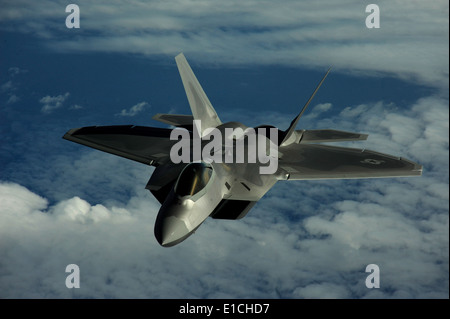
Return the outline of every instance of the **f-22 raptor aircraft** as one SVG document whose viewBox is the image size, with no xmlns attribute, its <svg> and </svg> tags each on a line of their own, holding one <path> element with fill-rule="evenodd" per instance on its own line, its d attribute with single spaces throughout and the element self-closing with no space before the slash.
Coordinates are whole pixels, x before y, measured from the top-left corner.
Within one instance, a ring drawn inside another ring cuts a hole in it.
<svg viewBox="0 0 450 319">
<path fill-rule="evenodd" d="M 244 162 L 208 161 L 192 161 L 175 163 L 171 158 L 171 150 L 180 139 L 171 139 L 172 129 L 129 125 L 117 126 L 95 126 L 71 129 L 62 138 L 154 167 L 154 171 L 146 187 L 162 205 L 156 218 L 154 233 L 159 244 L 166 247 L 173 246 L 185 240 L 209 217 L 217 219 L 239 219 L 245 216 L 258 200 L 280 180 L 338 179 L 419 176 L 422 172 L 422 166 L 406 159 L 363 149 L 346 148 L 319 144 L 325 142 L 353 141 L 366 140 L 368 135 L 328 129 L 324 130 L 296 130 L 297 123 L 328 74 L 329 69 L 301 111 L 293 120 L 287 130 L 283 131 L 268 125 L 263 125 L 255 128 L 270 128 L 276 132 L 276 141 L 269 140 L 268 134 L 262 138 L 277 145 L 277 149 L 272 158 L 277 160 L 277 168 L 271 174 L 261 174 L 259 170 L 264 163 L 259 160 L 251 162 L 247 158 Z M 192 141 L 198 136 L 203 147 L 207 141 L 208 129 L 214 128 L 223 134 L 227 130 L 240 128 L 245 131 L 248 127 L 238 122 L 222 123 L 184 56 L 181 52 L 175 59 L 193 115 L 157 114 L 152 118 L 188 132 L 188 138 Z M 249 140 L 248 135 L 227 137 L 233 140 L 231 150 L 236 150 L 238 140 Z M 218 150 L 223 156 L 227 151 L 223 148 Z M 244 144 L 246 150 L 250 148 L 250 143 Z M 191 142 L 191 153 L 196 150 Z M 197 124 L 200 120 L 201 128 Z"/>
</svg>

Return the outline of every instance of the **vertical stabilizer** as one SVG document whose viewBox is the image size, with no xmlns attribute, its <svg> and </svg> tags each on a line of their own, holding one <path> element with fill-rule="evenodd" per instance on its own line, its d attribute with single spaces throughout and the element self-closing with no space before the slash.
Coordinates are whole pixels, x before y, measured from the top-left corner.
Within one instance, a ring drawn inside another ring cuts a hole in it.
<svg viewBox="0 0 450 319">
<path fill-rule="evenodd" d="M 203 136 L 204 129 L 216 127 L 222 123 L 197 79 L 187 61 L 183 53 L 181 53 L 175 57 L 176 62 L 186 93 L 190 106 L 194 120 L 201 120 L 201 131 L 198 135 Z"/>
<path fill-rule="evenodd" d="M 315 95 L 326 78 L 331 69 L 330 67 L 322 79 L 319 83 L 307 102 L 306 103 L 299 114 L 297 116 L 291 123 L 290 127 L 285 131 L 284 136 L 284 137 L 279 144 L 281 146 L 288 144 L 289 144 L 289 139 L 293 134 L 295 130 L 297 124 L 300 118 L 303 114 Z"/>
</svg>

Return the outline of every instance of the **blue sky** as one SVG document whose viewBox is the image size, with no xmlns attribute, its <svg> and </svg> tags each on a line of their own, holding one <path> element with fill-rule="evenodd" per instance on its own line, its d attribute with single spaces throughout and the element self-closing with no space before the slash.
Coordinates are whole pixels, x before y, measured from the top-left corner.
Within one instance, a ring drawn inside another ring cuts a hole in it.
<svg viewBox="0 0 450 319">
<path fill-rule="evenodd" d="M 81 29 L 66 29 L 65 1 L 0 1 L 0 285 L 1 298 L 444 298 L 448 298 L 449 179 L 448 174 L 448 1 L 380 2 L 381 29 L 365 28 L 365 5 L 358 1 L 283 1 L 283 5 L 269 1 L 225 2 L 216 1 L 130 2 L 117 1 L 78 2 L 81 13 Z M 160 205 L 144 187 L 154 169 L 65 141 L 61 137 L 70 128 L 93 125 L 127 124 L 164 126 L 150 118 L 157 113 L 189 114 L 189 107 L 173 58 L 183 51 L 222 121 L 238 120 L 247 125 L 271 124 L 285 130 L 330 65 L 334 68 L 299 123 L 298 129 L 330 128 L 370 134 L 367 141 L 340 144 L 365 148 L 408 158 L 425 166 L 422 178 L 278 182 L 242 221 L 207 220 L 194 236 L 170 249 L 161 248 L 153 237 L 153 226 Z M 81 267 L 81 289 L 65 288 L 65 266 L 74 262 Z M 381 289 L 367 289 L 365 267 L 373 262 L 381 267 Z"/>
</svg>

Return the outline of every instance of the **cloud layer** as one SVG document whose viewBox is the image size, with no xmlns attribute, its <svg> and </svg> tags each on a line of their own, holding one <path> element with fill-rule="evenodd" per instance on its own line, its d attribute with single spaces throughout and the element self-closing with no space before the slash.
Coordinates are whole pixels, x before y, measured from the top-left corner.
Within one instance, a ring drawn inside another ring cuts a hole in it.
<svg viewBox="0 0 450 319">
<path fill-rule="evenodd" d="M 324 127 L 331 122 L 341 129 L 352 129 L 371 134 L 368 141 L 362 143 L 369 148 L 411 158 L 424 165 L 424 176 L 417 178 L 391 179 L 279 182 L 242 221 L 207 220 L 192 238 L 170 249 L 160 248 L 153 236 L 153 227 L 159 204 L 143 187 L 151 172 L 144 166 L 95 151 L 84 152 L 76 156 L 48 158 L 49 164 L 57 170 L 49 175 L 55 198 L 66 198 L 49 204 L 48 200 L 17 184 L 6 182 L 0 183 L 0 255 L 5 256 L 0 264 L 0 296 L 4 298 L 285 298 L 448 298 L 448 242 L 449 234 L 448 201 L 448 138 L 439 133 L 449 128 L 445 100 L 429 97 L 420 100 L 406 110 L 399 110 L 393 105 L 378 103 L 354 106 L 329 119 L 315 119 L 318 126 Z M 65 288 L 65 266 L 77 263 L 81 272 L 81 289 Z M 381 268 L 381 289 L 367 289 L 365 267 L 373 262 Z M 99 191 L 108 199 L 93 205 L 84 199 L 82 195 Z M 302 121 L 333 109 L 331 104 L 316 105 Z M 281 123 L 290 122 L 285 115 L 277 114 Z M 116 194 L 122 196 L 118 201 L 112 197 Z M 265 113 L 253 116 L 266 117 Z"/>
<path fill-rule="evenodd" d="M 122 109 L 122 111 L 116 115 L 123 116 L 127 116 L 132 117 L 143 111 L 148 105 L 148 103 L 146 102 L 141 102 L 132 106 L 131 108 L 127 109 Z"/>
<path fill-rule="evenodd" d="M 49 95 L 44 97 L 39 100 L 40 103 L 43 104 L 41 111 L 44 113 L 50 113 L 55 110 L 63 106 L 63 104 L 70 95 L 70 92 L 65 92 L 67 93 L 55 96 L 49 96 Z"/>
<path fill-rule="evenodd" d="M 307 67 L 325 67 L 333 65 L 335 71 L 363 73 L 373 75 L 388 75 L 445 89 L 448 85 L 448 1 L 410 1 L 406 0 L 379 3 L 381 27 L 377 29 L 368 29 L 365 24 L 367 6 L 359 1 L 323 1 L 319 2 L 290 0 L 279 2 L 253 0 L 244 2 L 234 1 L 175 0 L 169 3 L 152 1 L 136 1 L 131 4 L 122 0 L 79 3 L 82 27 L 78 30 L 65 28 L 65 7 L 67 3 L 63 1 L 41 1 L 37 3 L 21 0 L 6 2 L 2 7 L 0 21 L 4 30 L 32 33 L 44 39 L 51 48 L 68 52 L 89 51 L 133 53 L 149 56 L 168 55 L 173 56 L 182 51 L 193 61 L 200 63 L 236 65 L 271 64 Z"/>
</svg>

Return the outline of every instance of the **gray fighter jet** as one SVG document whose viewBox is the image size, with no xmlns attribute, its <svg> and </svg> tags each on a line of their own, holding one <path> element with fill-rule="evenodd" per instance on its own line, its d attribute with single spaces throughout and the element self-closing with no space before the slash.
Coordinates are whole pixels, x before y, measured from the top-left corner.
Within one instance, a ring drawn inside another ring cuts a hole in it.
<svg viewBox="0 0 450 319">
<path fill-rule="evenodd" d="M 227 136 L 227 130 L 250 132 L 249 127 L 237 122 L 222 123 L 182 53 L 175 58 L 193 115 L 157 114 L 152 119 L 177 127 L 174 129 L 128 125 L 118 126 L 96 126 L 71 129 L 62 138 L 148 165 L 156 167 L 146 187 L 162 205 L 157 216 L 154 229 L 156 239 L 163 247 L 172 246 L 181 242 L 191 235 L 209 217 L 217 219 L 239 219 L 245 216 L 258 200 L 280 180 L 340 179 L 421 176 L 422 166 L 406 159 L 363 149 L 346 148 L 319 144 L 326 142 L 355 141 L 367 139 L 368 135 L 328 129 L 324 130 L 295 130 L 297 123 L 328 74 L 329 69 L 301 111 L 294 119 L 287 130 L 282 131 L 268 125 L 259 126 L 253 130 L 264 143 L 252 143 L 250 134 Z M 200 143 L 200 149 L 212 140 L 210 134 L 213 129 L 222 134 L 221 148 L 213 147 L 207 154 L 219 159 L 234 151 L 237 159 L 238 145 L 244 145 L 244 151 L 250 151 L 243 160 L 228 161 L 212 160 L 205 157 L 195 160 L 195 137 Z M 188 144 L 191 150 L 188 161 L 173 161 L 174 148 L 180 141 L 181 131 L 189 138 Z M 261 174 L 261 167 L 267 167 L 268 159 L 276 160 L 275 169 L 270 173 Z M 262 149 L 261 154 L 270 156 L 256 159 L 254 155 Z M 178 129 L 178 138 L 170 138 L 174 131 Z M 267 134 L 268 129 L 277 134 L 271 135 Z"/>
</svg>

